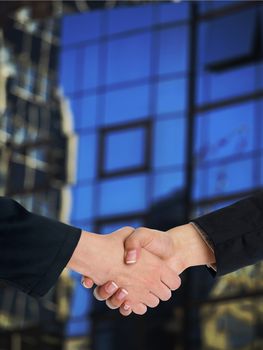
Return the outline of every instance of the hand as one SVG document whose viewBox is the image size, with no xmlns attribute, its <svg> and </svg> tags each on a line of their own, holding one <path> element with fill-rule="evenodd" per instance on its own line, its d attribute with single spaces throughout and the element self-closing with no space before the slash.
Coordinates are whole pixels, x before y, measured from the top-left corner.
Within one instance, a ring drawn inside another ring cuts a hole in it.
<svg viewBox="0 0 263 350">
<path fill-rule="evenodd" d="M 142 228 L 136 230 L 125 240 L 125 248 L 127 252 L 125 257 L 126 263 L 131 264 L 136 262 L 140 257 L 142 247 L 143 248 L 165 260 L 168 265 L 179 274 L 187 268 L 191 266 L 210 264 L 215 262 L 215 258 L 213 252 L 208 247 L 199 234 L 191 224 L 187 224 L 172 229 L 166 232 L 164 232 Z M 107 289 L 107 285 L 103 286 L 97 287 L 95 293 L 98 299 L 103 300 L 107 299 L 107 303 L 117 306 L 121 306 L 121 313 L 125 314 L 125 303 L 121 305 L 120 301 L 116 297 L 117 294 L 112 293 Z M 92 282 L 87 276 L 84 280 L 84 286 L 88 287 Z"/>
<path fill-rule="evenodd" d="M 68 265 L 68 267 L 84 275 L 88 275 L 97 285 L 102 285 L 109 281 L 114 281 L 116 285 L 122 287 L 122 292 L 126 297 L 129 292 L 129 306 L 132 311 L 139 314 L 143 314 L 147 310 L 146 306 L 153 307 L 158 306 L 159 300 L 168 300 L 171 296 L 171 291 L 177 288 L 181 281 L 176 275 L 162 260 L 142 248 L 139 262 L 135 265 L 125 265 L 124 260 L 124 240 L 133 232 L 132 228 L 127 227 L 108 235 L 99 235 L 88 233 L 83 231 L 79 242 Z"/>
</svg>

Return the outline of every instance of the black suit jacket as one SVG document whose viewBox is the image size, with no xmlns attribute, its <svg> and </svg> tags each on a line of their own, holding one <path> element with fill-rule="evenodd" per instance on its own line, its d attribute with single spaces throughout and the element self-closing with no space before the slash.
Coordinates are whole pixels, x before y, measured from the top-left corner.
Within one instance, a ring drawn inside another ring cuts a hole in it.
<svg viewBox="0 0 263 350">
<path fill-rule="evenodd" d="M 30 295 L 35 296 L 43 296 L 54 285 L 59 276 L 71 257 L 79 240 L 80 236 L 81 230 L 41 216 L 30 213 L 12 199 L 0 197 L 0 279 L 4 280 Z"/>
<path fill-rule="evenodd" d="M 193 220 L 207 235 L 212 244 L 215 253 L 218 276 L 223 275 L 248 265 L 253 264 L 263 259 L 263 191 L 259 193 L 235 203 L 232 205 L 203 216 Z"/>
</svg>

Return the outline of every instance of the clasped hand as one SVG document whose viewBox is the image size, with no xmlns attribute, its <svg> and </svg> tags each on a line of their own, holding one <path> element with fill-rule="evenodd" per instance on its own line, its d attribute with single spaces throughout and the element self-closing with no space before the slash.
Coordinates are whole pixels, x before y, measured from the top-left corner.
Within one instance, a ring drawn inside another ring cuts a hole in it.
<svg viewBox="0 0 263 350">
<path fill-rule="evenodd" d="M 107 305 L 111 308 L 119 308 L 122 315 L 126 316 L 133 312 L 137 314 L 143 314 L 147 311 L 147 307 L 155 307 L 159 304 L 160 300 L 165 301 L 170 299 L 173 291 L 180 287 L 181 281 L 179 274 L 190 266 L 205 264 L 214 261 L 214 257 L 208 249 L 199 235 L 189 223 L 165 232 L 144 228 L 134 229 L 130 227 L 125 227 L 108 235 L 98 235 L 83 231 L 80 240 L 67 266 L 83 275 L 82 283 L 87 288 L 91 288 L 95 282 L 97 286 L 94 291 L 94 296 L 99 300 L 106 300 Z"/>
</svg>

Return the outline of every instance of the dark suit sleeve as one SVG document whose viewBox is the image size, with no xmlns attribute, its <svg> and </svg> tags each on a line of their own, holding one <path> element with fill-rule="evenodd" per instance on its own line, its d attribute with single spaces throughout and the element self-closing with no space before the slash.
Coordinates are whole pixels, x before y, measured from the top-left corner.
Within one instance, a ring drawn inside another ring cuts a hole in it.
<svg viewBox="0 0 263 350">
<path fill-rule="evenodd" d="M 258 194 L 242 200 L 232 205 L 203 216 L 192 220 L 196 224 L 205 232 L 213 246 L 215 254 L 218 276 L 223 275 L 236 270 L 245 266 L 253 264 L 263 259 L 263 192 L 259 192 Z"/>
<path fill-rule="evenodd" d="M 54 284 L 71 257 L 80 237 L 81 230 L 48 218 L 33 214 L 29 212 L 11 198 L 0 197 L 0 279 L 4 280 L 30 295 L 35 296 L 44 296 Z"/>
</svg>

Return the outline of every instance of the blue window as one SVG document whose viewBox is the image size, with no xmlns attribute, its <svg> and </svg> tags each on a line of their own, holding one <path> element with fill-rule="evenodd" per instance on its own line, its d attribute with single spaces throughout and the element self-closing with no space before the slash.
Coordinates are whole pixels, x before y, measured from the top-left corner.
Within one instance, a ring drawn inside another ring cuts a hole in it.
<svg viewBox="0 0 263 350">
<path fill-rule="evenodd" d="M 153 196 L 154 200 L 157 200 L 163 197 L 165 197 L 171 195 L 177 190 L 182 189 L 184 185 L 184 171 L 180 170 L 176 171 L 174 171 L 162 173 L 159 173 L 154 176 L 154 189 Z"/>
<path fill-rule="evenodd" d="M 216 166 L 209 169 L 208 177 L 208 195 L 210 196 L 221 195 L 230 193 L 246 191 L 252 189 L 255 185 L 253 179 L 253 158 L 248 160 L 233 162 Z"/>
<path fill-rule="evenodd" d="M 249 103 L 222 109 L 212 113 L 209 118 L 209 150 L 207 154 L 207 160 L 213 160 L 231 156 L 240 156 L 255 149 L 254 135 L 255 127 L 254 120 L 255 122 L 254 109 L 255 107 L 253 103 Z"/>
<path fill-rule="evenodd" d="M 108 92 L 105 97 L 105 103 L 106 107 L 104 120 L 104 124 L 108 124 L 123 123 L 133 120 L 140 119 L 147 117 L 149 113 L 149 86 L 147 85 L 140 86 Z"/>
<path fill-rule="evenodd" d="M 235 13 L 236 14 L 220 17 L 207 22 L 206 27 L 206 42 L 207 40 L 206 49 L 206 57 L 205 61 L 206 65 L 215 68 L 231 62 L 233 63 L 237 60 L 245 59 L 252 56 L 253 42 L 256 26 L 256 10 L 254 9 L 244 11 Z"/>
<path fill-rule="evenodd" d="M 251 65 L 243 67 L 216 73 L 212 73 L 207 72 L 199 76 L 198 97 L 198 104 L 210 102 L 213 102 L 217 100 L 233 97 L 244 94 L 252 93 L 256 87 L 256 69 L 254 65 Z M 246 82 L 244 85 L 244 81 Z"/>
<path fill-rule="evenodd" d="M 208 184 L 207 186 L 208 178 L 208 172 L 207 168 L 195 168 L 194 172 L 193 183 L 192 196 L 194 200 L 199 200 L 203 198 L 207 197 L 208 193 Z"/>
<path fill-rule="evenodd" d="M 84 129 L 85 128 L 95 128 L 98 123 L 97 116 L 97 95 L 88 94 L 80 100 L 81 102 L 81 114 L 80 123 L 79 127 Z"/>
<path fill-rule="evenodd" d="M 78 158 L 77 177 L 78 181 L 86 181 L 95 177 L 96 173 L 96 169 L 97 145 L 97 137 L 96 133 L 89 133 L 85 134 L 81 134 L 79 137 L 78 142 Z"/>
<path fill-rule="evenodd" d="M 108 11 L 108 33 L 113 34 L 123 32 L 140 28 L 145 28 L 149 27 L 152 23 L 152 5 L 145 5 L 138 6 L 130 7 L 132 6 L 126 7 L 121 7 Z"/>
<path fill-rule="evenodd" d="M 167 114 L 171 113 L 184 111 L 186 107 L 186 79 L 182 79 L 170 80 L 160 82 L 158 86 L 157 108 L 156 113 L 159 114 Z"/>
<path fill-rule="evenodd" d="M 78 61 L 78 50 L 74 49 L 75 50 L 66 50 L 62 51 L 60 58 L 60 83 L 63 88 L 64 93 L 66 94 L 73 93 L 77 88 L 77 82 L 76 69 Z"/>
<path fill-rule="evenodd" d="M 101 224 L 99 227 L 99 233 L 104 234 L 108 234 L 113 232 L 125 226 L 130 226 L 134 228 L 137 228 L 142 226 L 143 224 L 141 220 L 137 219 L 132 219 L 127 221 L 119 221 L 112 223 L 107 223 Z"/>
<path fill-rule="evenodd" d="M 146 132 L 144 128 L 140 127 L 136 128 L 133 128 L 110 132 L 107 133 L 104 140 L 104 150 L 105 154 L 104 163 L 104 172 L 109 173 L 120 170 L 134 169 L 144 166 L 145 162 L 145 144 Z"/>
<path fill-rule="evenodd" d="M 160 30 L 159 34 L 159 38 L 160 42 L 159 45 L 160 49 L 159 68 L 158 70 L 159 74 L 165 74 L 185 72 L 187 71 L 188 61 L 188 26 L 180 26 L 170 29 L 166 29 Z"/>
<path fill-rule="evenodd" d="M 93 216 L 94 207 L 93 198 L 93 187 L 90 185 L 86 185 L 84 186 L 78 186 L 73 188 L 72 191 L 72 195 L 71 216 L 71 221 L 76 221 L 74 222 L 82 221 L 86 221 L 92 218 Z"/>
<path fill-rule="evenodd" d="M 151 34 L 146 32 L 142 34 L 134 36 L 130 36 L 125 38 L 113 40 L 108 43 L 107 72 L 107 78 L 106 80 L 108 84 L 112 84 L 117 83 L 131 81 L 138 79 L 145 78 L 149 77 L 150 71 L 150 67 L 151 57 L 150 53 L 151 43 Z"/>
<path fill-rule="evenodd" d="M 97 87 L 98 83 L 99 67 L 99 45 L 95 44 L 94 45 L 90 45 L 85 47 L 82 52 L 83 56 L 83 89 L 88 89 Z"/>
<path fill-rule="evenodd" d="M 176 3 L 159 3 L 158 9 L 160 21 L 162 23 L 172 22 L 180 20 L 184 20 L 188 18 L 189 14 L 189 3 L 187 2 Z"/>
<path fill-rule="evenodd" d="M 108 180 L 102 181 L 99 187 L 99 215 L 102 216 L 113 215 L 136 212 L 144 211 L 146 208 L 146 188 L 147 180 L 146 176 L 142 175 L 133 176 L 117 178 Z"/>
<path fill-rule="evenodd" d="M 74 129 L 77 130 L 80 128 L 81 120 L 81 98 L 71 98 L 70 101 L 70 107 L 73 117 L 73 119 Z"/>
<path fill-rule="evenodd" d="M 93 11 L 89 12 L 80 14 L 65 16 L 62 23 L 62 45 L 67 45 L 74 44 L 91 39 L 99 38 L 102 16 L 102 11 Z"/>
<path fill-rule="evenodd" d="M 154 132 L 154 164 L 155 168 L 167 167 L 172 166 L 181 165 L 184 163 L 185 141 L 185 119 L 183 118 L 172 120 L 160 120 L 155 123 Z"/>
</svg>

